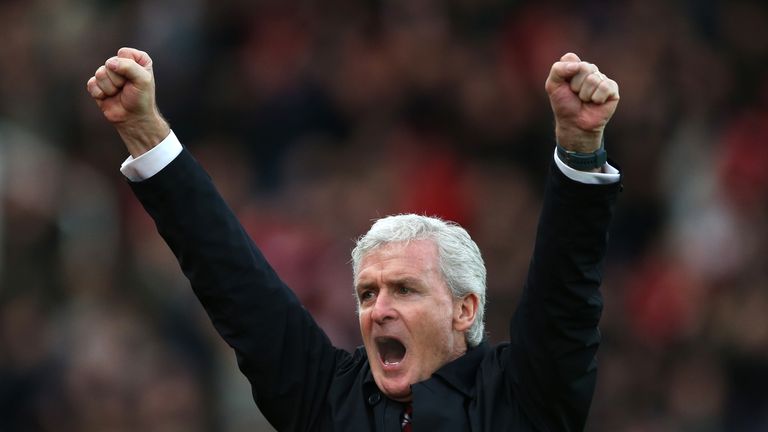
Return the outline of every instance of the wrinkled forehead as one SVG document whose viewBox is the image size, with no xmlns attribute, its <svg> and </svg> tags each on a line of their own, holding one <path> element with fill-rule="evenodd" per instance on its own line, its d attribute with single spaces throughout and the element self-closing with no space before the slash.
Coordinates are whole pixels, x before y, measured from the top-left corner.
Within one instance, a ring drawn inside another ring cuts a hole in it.
<svg viewBox="0 0 768 432">
<path fill-rule="evenodd" d="M 432 239 L 424 238 L 404 241 L 382 243 L 382 244 L 369 251 L 361 257 L 355 278 L 356 284 L 361 275 L 365 275 L 366 269 L 374 265 L 381 267 L 383 265 L 395 266 L 404 270 L 424 272 L 440 269 L 438 260 L 439 256 L 438 248 Z"/>
</svg>

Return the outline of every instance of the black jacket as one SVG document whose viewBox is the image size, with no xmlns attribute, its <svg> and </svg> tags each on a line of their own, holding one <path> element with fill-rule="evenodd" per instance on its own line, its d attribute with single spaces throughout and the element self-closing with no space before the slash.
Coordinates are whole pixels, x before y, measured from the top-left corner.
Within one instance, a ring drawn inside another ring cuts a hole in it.
<svg viewBox="0 0 768 432">
<path fill-rule="evenodd" d="M 221 336 L 235 350 L 240 369 L 250 381 L 255 400 L 266 418 L 280 431 L 399 431 L 403 405 L 382 395 L 374 383 L 363 347 L 351 353 L 335 348 L 287 286 L 283 284 L 226 205 L 203 170 L 185 149 L 172 163 L 150 179 L 130 184 L 178 259 L 195 292 Z M 484 343 L 437 371 L 430 379 L 413 385 L 413 430 L 417 432 L 446 431 L 576 431 L 583 430 L 595 385 L 596 351 L 601 337 L 597 327 L 603 303 L 598 289 L 607 241 L 607 228 L 620 185 L 586 185 L 569 180 L 553 165 L 548 181 L 536 242 L 525 289 L 510 325 L 510 342 L 494 347 Z"/>
</svg>

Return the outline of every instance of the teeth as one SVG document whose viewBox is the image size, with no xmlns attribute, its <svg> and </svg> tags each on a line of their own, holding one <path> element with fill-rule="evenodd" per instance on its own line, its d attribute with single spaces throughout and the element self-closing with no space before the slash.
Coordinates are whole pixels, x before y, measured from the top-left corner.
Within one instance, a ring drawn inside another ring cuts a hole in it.
<svg viewBox="0 0 768 432">
<path fill-rule="evenodd" d="M 384 363 L 386 365 L 396 365 L 400 363 L 400 361 L 389 361 L 385 360 Z"/>
</svg>

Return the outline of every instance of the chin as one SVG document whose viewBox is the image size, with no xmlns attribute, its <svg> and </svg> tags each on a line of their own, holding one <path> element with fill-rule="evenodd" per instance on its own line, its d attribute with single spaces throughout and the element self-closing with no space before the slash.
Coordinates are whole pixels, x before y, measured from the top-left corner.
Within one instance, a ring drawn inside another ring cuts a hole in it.
<svg viewBox="0 0 768 432">
<path fill-rule="evenodd" d="M 393 400 L 401 402 L 406 402 L 411 401 L 412 397 L 412 392 L 409 385 L 404 389 L 400 387 L 394 390 L 385 388 L 383 392 L 387 397 Z"/>
<path fill-rule="evenodd" d="M 395 379 L 382 378 L 376 380 L 379 388 L 388 398 L 402 402 L 406 402 L 412 400 L 412 393 L 410 385 L 410 381 L 405 378 Z"/>
</svg>

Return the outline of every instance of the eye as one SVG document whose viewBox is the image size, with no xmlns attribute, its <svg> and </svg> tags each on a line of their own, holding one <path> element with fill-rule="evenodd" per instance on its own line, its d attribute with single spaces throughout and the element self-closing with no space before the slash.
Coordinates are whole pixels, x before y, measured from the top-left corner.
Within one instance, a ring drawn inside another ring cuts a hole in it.
<svg viewBox="0 0 768 432">
<path fill-rule="evenodd" d="M 412 291 L 409 287 L 402 285 L 397 287 L 397 293 L 402 295 L 406 295 L 412 292 Z"/>
<path fill-rule="evenodd" d="M 359 295 L 359 298 L 361 302 L 365 302 L 371 300 L 375 297 L 375 292 L 371 290 L 364 290 L 366 291 L 362 291 Z"/>
</svg>

